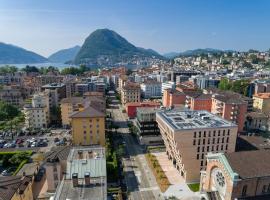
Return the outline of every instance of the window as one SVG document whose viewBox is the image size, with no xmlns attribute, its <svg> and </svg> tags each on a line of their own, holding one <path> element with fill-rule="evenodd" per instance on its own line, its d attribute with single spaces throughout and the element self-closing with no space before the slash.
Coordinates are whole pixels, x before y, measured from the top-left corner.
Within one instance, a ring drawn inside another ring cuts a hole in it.
<svg viewBox="0 0 270 200">
<path fill-rule="evenodd" d="M 223 145 L 221 145 L 221 149 L 223 152 Z"/>
<path fill-rule="evenodd" d="M 216 130 L 215 132 L 214 130 L 213 135 L 215 137 Z"/>
<path fill-rule="evenodd" d="M 193 145 L 196 145 L 196 140 L 194 138 L 193 143 Z"/>
<path fill-rule="evenodd" d="M 228 145 L 226 143 L 225 150 L 228 150 Z"/>
<path fill-rule="evenodd" d="M 198 141 L 198 145 L 200 145 L 200 138 Z"/>
<path fill-rule="evenodd" d="M 222 138 L 222 143 L 224 143 L 224 138 Z"/>
<path fill-rule="evenodd" d="M 208 137 L 211 137 L 211 131 L 208 132 Z"/>
<path fill-rule="evenodd" d="M 219 150 L 219 146 L 217 144 L 216 149 L 217 152 Z"/>
<path fill-rule="evenodd" d="M 203 166 L 203 161 L 201 161 L 201 166 Z"/>
<path fill-rule="evenodd" d="M 203 139 L 203 146 L 205 143 L 205 139 Z"/>
<path fill-rule="evenodd" d="M 228 130 L 227 133 L 228 137 L 230 134 L 230 130 Z"/>
<path fill-rule="evenodd" d="M 225 132 L 227 131 L 223 130 L 223 136 L 225 136 Z"/>
<path fill-rule="evenodd" d="M 204 145 L 202 148 L 202 152 L 204 152 Z"/>
<path fill-rule="evenodd" d="M 204 137 L 206 137 L 206 131 L 204 131 Z"/>
<path fill-rule="evenodd" d="M 194 138 L 196 138 L 196 132 L 194 132 Z"/>
<path fill-rule="evenodd" d="M 247 189 L 247 185 L 244 185 L 242 189 L 242 196 L 246 196 Z"/>
<path fill-rule="evenodd" d="M 207 146 L 207 153 L 209 150 L 209 146 Z"/>
<path fill-rule="evenodd" d="M 217 144 L 219 144 L 220 138 L 217 139 Z"/>
<path fill-rule="evenodd" d="M 86 134 L 86 131 L 82 132 L 85 134 Z"/>
<path fill-rule="evenodd" d="M 213 145 L 215 142 L 215 138 L 213 138 L 212 141 Z"/>
<path fill-rule="evenodd" d="M 197 161 L 199 158 L 199 154 L 197 154 Z"/>
<path fill-rule="evenodd" d="M 210 138 L 208 138 L 208 144 L 210 144 Z"/>
<path fill-rule="evenodd" d="M 262 193 L 266 193 L 267 192 L 266 188 L 267 188 L 265 184 L 262 189 Z"/>
<path fill-rule="evenodd" d="M 200 152 L 200 147 L 197 147 L 197 152 Z"/>
<path fill-rule="evenodd" d="M 212 153 L 214 150 L 214 146 L 212 146 Z"/>
<path fill-rule="evenodd" d="M 201 157 L 201 159 L 204 159 L 204 154 L 202 154 Z"/>
<path fill-rule="evenodd" d="M 199 137 L 201 137 L 201 132 L 199 132 Z"/>
</svg>

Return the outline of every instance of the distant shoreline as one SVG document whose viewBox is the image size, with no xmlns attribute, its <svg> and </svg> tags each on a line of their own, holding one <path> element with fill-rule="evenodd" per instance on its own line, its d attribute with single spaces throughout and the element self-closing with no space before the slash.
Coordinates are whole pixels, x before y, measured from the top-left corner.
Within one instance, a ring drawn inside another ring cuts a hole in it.
<svg viewBox="0 0 270 200">
<path fill-rule="evenodd" d="M 75 65 L 71 65 L 62 63 L 53 63 L 47 62 L 49 63 L 34 63 L 18 64 L 0 64 L 0 67 L 7 66 L 5 65 L 14 66 L 20 69 L 26 67 L 27 65 L 31 66 L 35 66 L 39 68 L 43 67 L 47 67 L 51 66 L 56 67 L 60 69 L 73 66 L 74 67 L 79 67 Z"/>
</svg>

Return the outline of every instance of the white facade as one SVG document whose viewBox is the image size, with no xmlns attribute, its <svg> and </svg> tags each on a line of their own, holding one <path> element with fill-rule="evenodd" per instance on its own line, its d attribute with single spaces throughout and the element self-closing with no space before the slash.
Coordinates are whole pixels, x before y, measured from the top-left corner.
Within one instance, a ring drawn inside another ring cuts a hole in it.
<svg viewBox="0 0 270 200">
<path fill-rule="evenodd" d="M 161 91 L 163 95 L 164 90 L 169 89 L 174 89 L 175 87 L 175 82 L 171 81 L 167 81 L 169 82 L 162 83 L 162 90 Z"/>
<path fill-rule="evenodd" d="M 157 82 L 151 82 L 149 83 L 143 83 L 140 85 L 141 87 L 142 94 L 144 98 L 156 97 L 160 97 L 161 95 L 161 83 Z"/>
<path fill-rule="evenodd" d="M 45 94 L 35 94 L 32 100 L 32 104 L 24 107 L 25 120 L 25 124 L 27 128 L 47 128 L 49 123 L 49 97 Z"/>
</svg>

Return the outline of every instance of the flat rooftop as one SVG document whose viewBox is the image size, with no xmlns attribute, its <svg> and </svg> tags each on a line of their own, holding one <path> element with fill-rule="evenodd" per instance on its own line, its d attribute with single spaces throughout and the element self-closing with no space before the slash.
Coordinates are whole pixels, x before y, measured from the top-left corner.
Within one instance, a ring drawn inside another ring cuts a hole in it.
<svg viewBox="0 0 270 200">
<path fill-rule="evenodd" d="M 106 179 L 105 179 L 101 177 L 99 178 L 91 178 L 91 184 L 88 186 L 84 185 L 84 180 L 79 178 L 78 183 L 79 181 L 79 186 L 77 187 L 73 187 L 73 185 L 72 180 L 62 180 L 60 187 L 60 189 L 56 195 L 58 196 L 55 196 L 57 200 L 65 200 L 69 199 L 71 200 L 80 199 L 84 200 L 88 199 L 95 200 L 106 200 L 107 198 L 107 194 Z"/>
<path fill-rule="evenodd" d="M 237 127 L 238 126 L 231 122 L 217 116 L 209 112 L 205 111 L 182 110 L 177 110 L 175 109 L 173 110 L 165 110 L 158 112 L 157 113 L 157 117 L 159 117 L 171 127 L 175 130 L 188 130 L 192 129 L 209 128 Z"/>
</svg>

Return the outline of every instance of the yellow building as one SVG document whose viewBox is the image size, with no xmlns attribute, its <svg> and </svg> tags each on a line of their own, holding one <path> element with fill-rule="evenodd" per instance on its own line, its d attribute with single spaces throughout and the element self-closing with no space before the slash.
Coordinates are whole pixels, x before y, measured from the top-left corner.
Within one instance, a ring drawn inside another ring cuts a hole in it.
<svg viewBox="0 0 270 200">
<path fill-rule="evenodd" d="M 63 127 L 67 127 L 71 125 L 71 120 L 70 115 L 71 115 L 75 112 L 79 111 L 79 108 L 84 107 L 83 105 L 84 103 L 84 99 L 81 97 L 72 97 L 70 98 L 66 98 L 61 100 L 61 113 L 62 123 Z"/>
<path fill-rule="evenodd" d="M 264 113 L 268 116 L 270 111 L 270 93 L 257 93 L 259 94 L 254 94 L 253 97 L 253 107 L 258 110 L 259 110 Z"/>
<path fill-rule="evenodd" d="M 90 106 L 86 108 L 81 110 L 70 116 L 71 117 L 72 135 L 73 140 L 73 144 L 78 145 L 100 145 L 105 146 L 105 114 L 102 112 Z"/>
<path fill-rule="evenodd" d="M 33 200 L 32 183 L 33 180 L 32 177 L 28 176 L 9 176 L 5 177 L 1 177 L 0 182 L 0 199 L 7 200 Z"/>
</svg>

